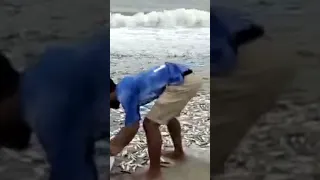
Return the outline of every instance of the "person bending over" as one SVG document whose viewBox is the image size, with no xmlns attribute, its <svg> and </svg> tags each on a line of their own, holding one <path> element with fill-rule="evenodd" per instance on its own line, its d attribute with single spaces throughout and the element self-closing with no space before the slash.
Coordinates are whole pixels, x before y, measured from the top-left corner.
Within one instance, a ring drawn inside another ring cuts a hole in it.
<svg viewBox="0 0 320 180">
<path fill-rule="evenodd" d="M 184 65 L 166 62 L 165 64 L 150 69 L 133 76 L 128 76 L 122 79 L 117 85 L 113 83 L 110 88 L 110 108 L 117 109 L 122 105 L 126 114 L 125 119 L 125 125 L 115 137 L 110 142 L 110 153 L 114 156 L 121 152 L 125 146 L 127 146 L 134 137 L 138 131 L 141 118 L 139 111 L 139 107 L 156 100 L 150 111 L 143 120 L 143 127 L 146 133 L 150 163 L 149 169 L 144 176 L 145 179 L 150 180 L 163 179 L 160 168 L 160 163 L 162 140 L 159 125 L 167 125 L 171 137 L 174 145 L 174 151 L 170 152 L 164 152 L 163 155 L 174 160 L 180 161 L 184 160 L 184 152 L 182 147 L 181 130 L 180 124 L 177 118 L 186 105 L 198 92 L 202 84 L 201 78 L 193 73 L 193 71 Z"/>
<path fill-rule="evenodd" d="M 46 157 L 50 166 L 50 180 L 98 180 L 97 176 L 96 167 L 94 161 L 94 141 L 101 138 L 99 132 L 101 126 L 100 122 L 105 122 L 105 135 L 109 141 L 109 109 L 105 107 L 109 106 L 109 95 L 108 97 L 110 75 L 109 72 L 109 42 L 108 37 L 90 41 L 90 43 L 78 46 L 68 46 L 51 48 L 44 52 L 38 64 L 22 73 L 19 73 L 12 68 L 8 58 L 3 53 L 0 56 L 0 148 L 4 147 L 17 150 L 22 150 L 29 147 L 29 142 L 32 131 L 36 134 L 46 154 Z"/>
</svg>

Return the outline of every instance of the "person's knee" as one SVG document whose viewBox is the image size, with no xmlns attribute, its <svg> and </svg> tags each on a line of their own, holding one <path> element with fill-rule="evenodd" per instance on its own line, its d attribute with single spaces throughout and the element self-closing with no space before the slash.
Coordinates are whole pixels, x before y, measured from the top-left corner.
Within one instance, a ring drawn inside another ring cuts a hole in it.
<svg viewBox="0 0 320 180">
<path fill-rule="evenodd" d="M 160 125 L 154 121 L 146 117 L 143 122 L 143 126 L 144 128 L 153 127 L 159 127 Z"/>
<path fill-rule="evenodd" d="M 180 126 L 180 123 L 178 119 L 177 118 L 173 118 L 169 120 L 167 124 L 168 127 L 176 126 Z"/>
</svg>

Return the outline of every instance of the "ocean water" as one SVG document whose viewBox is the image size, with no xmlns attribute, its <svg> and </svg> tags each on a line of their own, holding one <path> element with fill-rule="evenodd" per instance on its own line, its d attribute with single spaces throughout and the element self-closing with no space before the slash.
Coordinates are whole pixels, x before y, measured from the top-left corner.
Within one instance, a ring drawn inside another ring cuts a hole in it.
<svg viewBox="0 0 320 180">
<path fill-rule="evenodd" d="M 128 15 L 125 13 L 110 13 L 110 40 L 111 76 L 116 78 L 122 75 L 135 73 L 149 68 L 167 61 L 177 62 L 186 64 L 201 71 L 209 71 L 208 66 L 210 55 L 210 12 L 201 10 L 180 8 L 178 9 L 147 12 L 139 12 Z"/>
<path fill-rule="evenodd" d="M 111 0 L 110 3 L 110 8 L 111 12 L 121 12 L 125 13 L 132 12 L 130 13 L 144 12 L 159 11 L 175 9 L 182 8 L 197 9 L 202 10 L 209 11 L 210 4 L 210 0 L 147 0 L 149 1 L 143 0 Z"/>
<path fill-rule="evenodd" d="M 123 77 L 118 75 L 132 74 L 167 61 L 180 62 L 202 71 L 209 71 L 208 65 L 210 56 L 210 33 L 209 29 L 210 23 L 209 0 L 199 0 L 201 1 L 189 0 L 185 1 L 179 0 L 170 1 L 166 0 L 165 1 L 153 0 L 149 1 L 141 0 L 134 1 L 116 0 L 110 0 L 110 18 L 111 72 L 111 76 L 116 79 Z"/>
</svg>

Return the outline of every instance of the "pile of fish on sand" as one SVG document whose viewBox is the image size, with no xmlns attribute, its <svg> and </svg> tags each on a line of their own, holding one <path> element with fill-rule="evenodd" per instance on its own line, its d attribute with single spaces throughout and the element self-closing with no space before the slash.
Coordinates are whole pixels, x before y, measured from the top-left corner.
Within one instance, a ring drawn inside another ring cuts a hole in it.
<svg viewBox="0 0 320 180">
<path fill-rule="evenodd" d="M 190 101 L 183 111 L 181 115 L 178 119 L 181 124 L 183 143 L 185 147 L 199 148 L 204 149 L 202 148 L 210 149 L 210 94 L 206 93 L 200 93 Z M 114 166 L 115 171 L 126 172 L 130 173 L 135 171 L 137 168 L 146 166 L 149 162 L 147 144 L 145 134 L 143 128 L 140 128 L 136 136 L 131 142 L 116 158 L 117 160 Z M 161 126 L 160 129 L 162 136 L 163 145 L 162 149 L 172 149 L 173 146 L 169 132 L 165 126 Z M 120 118 L 116 120 L 119 124 L 123 123 L 124 114 L 122 110 L 119 110 Z M 110 133 L 111 136 L 115 135 L 120 129 L 120 127 L 116 130 Z M 160 160 L 165 163 L 164 159 Z"/>
</svg>

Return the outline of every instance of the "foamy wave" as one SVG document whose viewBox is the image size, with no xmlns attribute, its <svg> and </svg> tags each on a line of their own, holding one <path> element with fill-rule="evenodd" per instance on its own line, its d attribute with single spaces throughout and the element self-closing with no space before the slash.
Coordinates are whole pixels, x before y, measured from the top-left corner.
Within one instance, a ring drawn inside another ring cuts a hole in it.
<svg viewBox="0 0 320 180">
<path fill-rule="evenodd" d="M 167 10 L 156 12 L 155 11 L 148 13 L 142 13 L 144 12 L 137 13 L 131 16 L 124 15 L 120 13 L 110 13 L 110 24 L 111 28 L 128 27 L 210 27 L 210 12 L 194 9 L 177 9 L 175 10 Z"/>
</svg>

